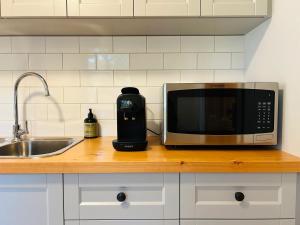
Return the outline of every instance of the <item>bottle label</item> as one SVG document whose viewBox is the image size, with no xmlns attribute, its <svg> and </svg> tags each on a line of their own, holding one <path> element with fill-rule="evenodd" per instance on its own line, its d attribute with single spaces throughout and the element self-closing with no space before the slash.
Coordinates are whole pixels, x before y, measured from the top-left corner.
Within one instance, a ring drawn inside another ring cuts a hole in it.
<svg viewBox="0 0 300 225">
<path fill-rule="evenodd" d="M 84 129 L 84 133 L 85 135 L 83 136 L 90 138 L 99 136 L 98 135 L 97 128 L 97 124 L 92 124 L 94 123 L 88 124 L 89 123 L 85 124 Z"/>
</svg>

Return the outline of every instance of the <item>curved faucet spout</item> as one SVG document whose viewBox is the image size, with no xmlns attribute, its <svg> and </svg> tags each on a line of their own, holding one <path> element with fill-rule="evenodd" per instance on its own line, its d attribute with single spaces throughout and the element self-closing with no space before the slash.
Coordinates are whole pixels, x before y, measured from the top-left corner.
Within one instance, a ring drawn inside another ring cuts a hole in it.
<svg viewBox="0 0 300 225">
<path fill-rule="evenodd" d="M 45 91 L 45 96 L 50 96 L 50 94 L 47 82 L 46 81 L 40 74 L 33 72 L 27 72 L 23 74 L 16 80 L 14 87 L 14 110 L 15 122 L 13 130 L 13 133 L 14 139 L 20 139 L 21 135 L 23 135 L 25 132 L 22 130 L 20 128 L 18 114 L 18 89 L 19 85 L 23 79 L 29 76 L 37 77 L 42 83 L 44 87 Z"/>
</svg>

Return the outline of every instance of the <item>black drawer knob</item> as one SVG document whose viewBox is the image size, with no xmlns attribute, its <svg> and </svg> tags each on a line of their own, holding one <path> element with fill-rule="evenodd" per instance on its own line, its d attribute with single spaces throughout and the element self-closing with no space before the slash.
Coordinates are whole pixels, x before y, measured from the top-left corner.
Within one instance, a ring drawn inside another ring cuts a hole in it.
<svg viewBox="0 0 300 225">
<path fill-rule="evenodd" d="M 124 192 L 120 192 L 117 196 L 117 200 L 120 202 L 124 202 L 126 199 L 126 194 Z"/>
<path fill-rule="evenodd" d="M 236 191 L 235 196 L 236 201 L 242 202 L 245 198 L 245 195 L 241 192 L 237 192 Z"/>
</svg>

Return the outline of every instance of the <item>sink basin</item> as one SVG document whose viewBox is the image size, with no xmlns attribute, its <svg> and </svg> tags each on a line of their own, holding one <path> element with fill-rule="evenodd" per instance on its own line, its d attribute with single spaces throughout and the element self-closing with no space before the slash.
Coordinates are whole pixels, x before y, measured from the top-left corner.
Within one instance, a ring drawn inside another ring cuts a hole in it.
<svg viewBox="0 0 300 225">
<path fill-rule="evenodd" d="M 0 158 L 27 158 L 42 157 L 46 157 L 61 154 L 82 141 L 84 138 L 32 138 L 24 140 L 19 142 L 4 144 L 0 146 Z"/>
</svg>

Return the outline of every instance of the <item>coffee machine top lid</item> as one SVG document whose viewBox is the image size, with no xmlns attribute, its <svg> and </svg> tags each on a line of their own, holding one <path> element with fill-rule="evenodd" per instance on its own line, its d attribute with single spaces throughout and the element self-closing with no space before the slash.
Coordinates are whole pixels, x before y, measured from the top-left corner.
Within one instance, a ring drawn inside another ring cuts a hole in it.
<svg viewBox="0 0 300 225">
<path fill-rule="evenodd" d="M 139 90 L 137 88 L 133 87 L 126 87 L 121 90 L 122 94 L 140 94 Z"/>
</svg>

